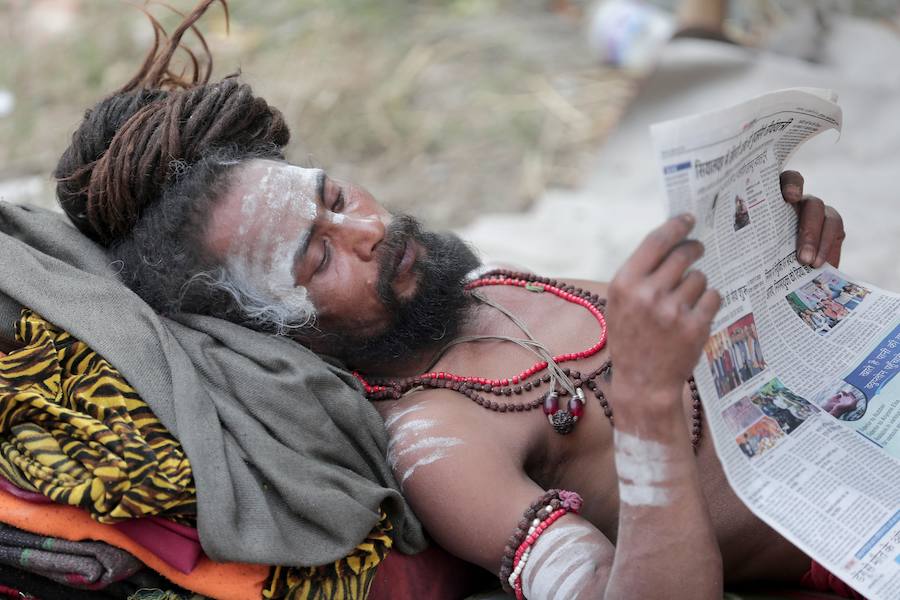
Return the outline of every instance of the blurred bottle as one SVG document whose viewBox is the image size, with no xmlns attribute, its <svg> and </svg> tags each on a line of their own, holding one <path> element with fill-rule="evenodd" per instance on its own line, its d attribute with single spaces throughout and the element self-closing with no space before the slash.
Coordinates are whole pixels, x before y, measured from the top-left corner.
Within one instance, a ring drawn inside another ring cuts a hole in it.
<svg viewBox="0 0 900 600">
<path fill-rule="evenodd" d="M 673 15 L 651 4 L 637 0 L 603 0 L 594 4 L 588 16 L 588 41 L 595 54 L 603 63 L 637 73 L 645 72 L 653 67 L 663 47 L 675 31 L 675 19 Z"/>
</svg>

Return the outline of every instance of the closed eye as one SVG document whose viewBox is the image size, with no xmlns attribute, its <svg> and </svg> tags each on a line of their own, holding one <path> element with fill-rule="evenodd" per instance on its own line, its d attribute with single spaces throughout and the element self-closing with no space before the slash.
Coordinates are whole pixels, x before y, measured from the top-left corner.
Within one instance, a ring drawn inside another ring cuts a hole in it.
<svg viewBox="0 0 900 600">
<path fill-rule="evenodd" d="M 324 271 L 327 267 L 330 260 L 330 256 L 331 252 L 330 245 L 328 239 L 323 237 L 322 241 L 323 247 L 322 257 L 319 263 L 313 273 L 314 276 Z"/>
<path fill-rule="evenodd" d="M 344 192 L 343 188 L 339 188 L 337 197 L 330 208 L 331 212 L 338 213 L 344 209 L 345 205 L 345 199 Z"/>
</svg>

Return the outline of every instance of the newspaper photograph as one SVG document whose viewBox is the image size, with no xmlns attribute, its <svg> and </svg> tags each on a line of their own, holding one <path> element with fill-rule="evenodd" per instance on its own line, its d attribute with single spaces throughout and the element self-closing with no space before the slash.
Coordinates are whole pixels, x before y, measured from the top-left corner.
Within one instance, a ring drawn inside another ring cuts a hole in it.
<svg viewBox="0 0 900 600">
<path fill-rule="evenodd" d="M 842 112 L 830 91 L 798 88 L 770 93 L 732 108 L 654 125 L 651 130 L 671 215 L 690 211 L 697 219 L 693 235 L 707 250 L 696 266 L 722 295 L 722 304 L 694 373 L 718 455 L 732 488 L 751 511 L 802 550 L 869 599 L 884 600 L 900 598 L 900 377 L 900 296 L 859 280 L 827 264 L 816 270 L 795 260 L 797 213 L 781 197 L 779 176 L 788 159 L 802 143 L 825 130 L 841 128 Z"/>
</svg>

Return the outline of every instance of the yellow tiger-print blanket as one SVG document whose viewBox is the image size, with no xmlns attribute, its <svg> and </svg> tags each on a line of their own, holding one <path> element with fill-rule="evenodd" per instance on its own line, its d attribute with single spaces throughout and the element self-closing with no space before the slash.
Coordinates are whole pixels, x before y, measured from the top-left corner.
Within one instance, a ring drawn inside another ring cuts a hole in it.
<svg viewBox="0 0 900 600">
<path fill-rule="evenodd" d="M 196 514 L 195 491 L 190 464 L 180 445 L 162 425 L 135 391 L 111 365 L 86 345 L 30 311 L 25 311 L 17 324 L 17 341 L 24 346 L 0 360 L 0 472 L 14 481 L 24 479 L 37 491 L 59 503 L 76 506 L 88 511 L 97 521 L 105 523 L 153 515 L 183 518 Z"/>
<path fill-rule="evenodd" d="M 17 341 L 21 347 L 6 356 L 0 355 L 0 474 L 21 487 L 44 494 L 59 503 L 73 505 L 88 511 L 97 521 L 107 523 L 153 515 L 191 522 L 196 513 L 196 494 L 190 464 L 178 441 L 169 433 L 135 391 L 112 365 L 83 343 L 29 310 L 25 310 L 17 324 Z M 392 546 L 390 522 L 384 513 L 370 535 L 345 558 L 320 567 L 273 567 L 262 594 L 265 599 L 318 600 L 365 599 L 377 568 Z"/>
</svg>

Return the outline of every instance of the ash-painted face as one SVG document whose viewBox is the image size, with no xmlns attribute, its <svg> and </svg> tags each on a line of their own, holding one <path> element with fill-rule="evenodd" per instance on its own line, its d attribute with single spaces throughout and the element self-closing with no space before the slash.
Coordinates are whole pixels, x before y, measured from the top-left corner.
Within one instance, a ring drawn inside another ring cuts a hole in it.
<svg viewBox="0 0 900 600">
<path fill-rule="evenodd" d="M 321 169 L 310 169 L 270 160 L 253 160 L 238 168 L 234 184 L 215 206 L 207 232 L 207 247 L 232 273 L 268 299 L 315 316 L 317 323 L 350 327 L 362 334 L 374 334 L 384 329 L 390 318 L 377 293 L 379 264 L 375 252 L 392 217 L 368 192 L 356 186 L 331 179 Z M 412 266 L 420 249 L 411 246 L 392 284 L 399 298 L 409 297 L 416 291 L 416 276 Z"/>
<path fill-rule="evenodd" d="M 320 212 L 316 196 L 322 172 L 296 167 L 279 168 L 276 163 L 252 165 L 244 175 L 257 179 L 256 186 L 245 186 L 240 197 L 240 220 L 237 233 L 230 241 L 227 250 L 226 266 L 233 275 L 248 283 L 270 300 L 280 302 L 294 311 L 301 311 L 313 317 L 314 309 L 306 288 L 297 284 L 294 272 L 295 254 L 305 245 L 309 235 L 309 227 L 297 229 L 289 226 L 292 219 L 299 223 L 313 223 Z M 257 237 L 257 243 L 247 243 Z"/>
</svg>

